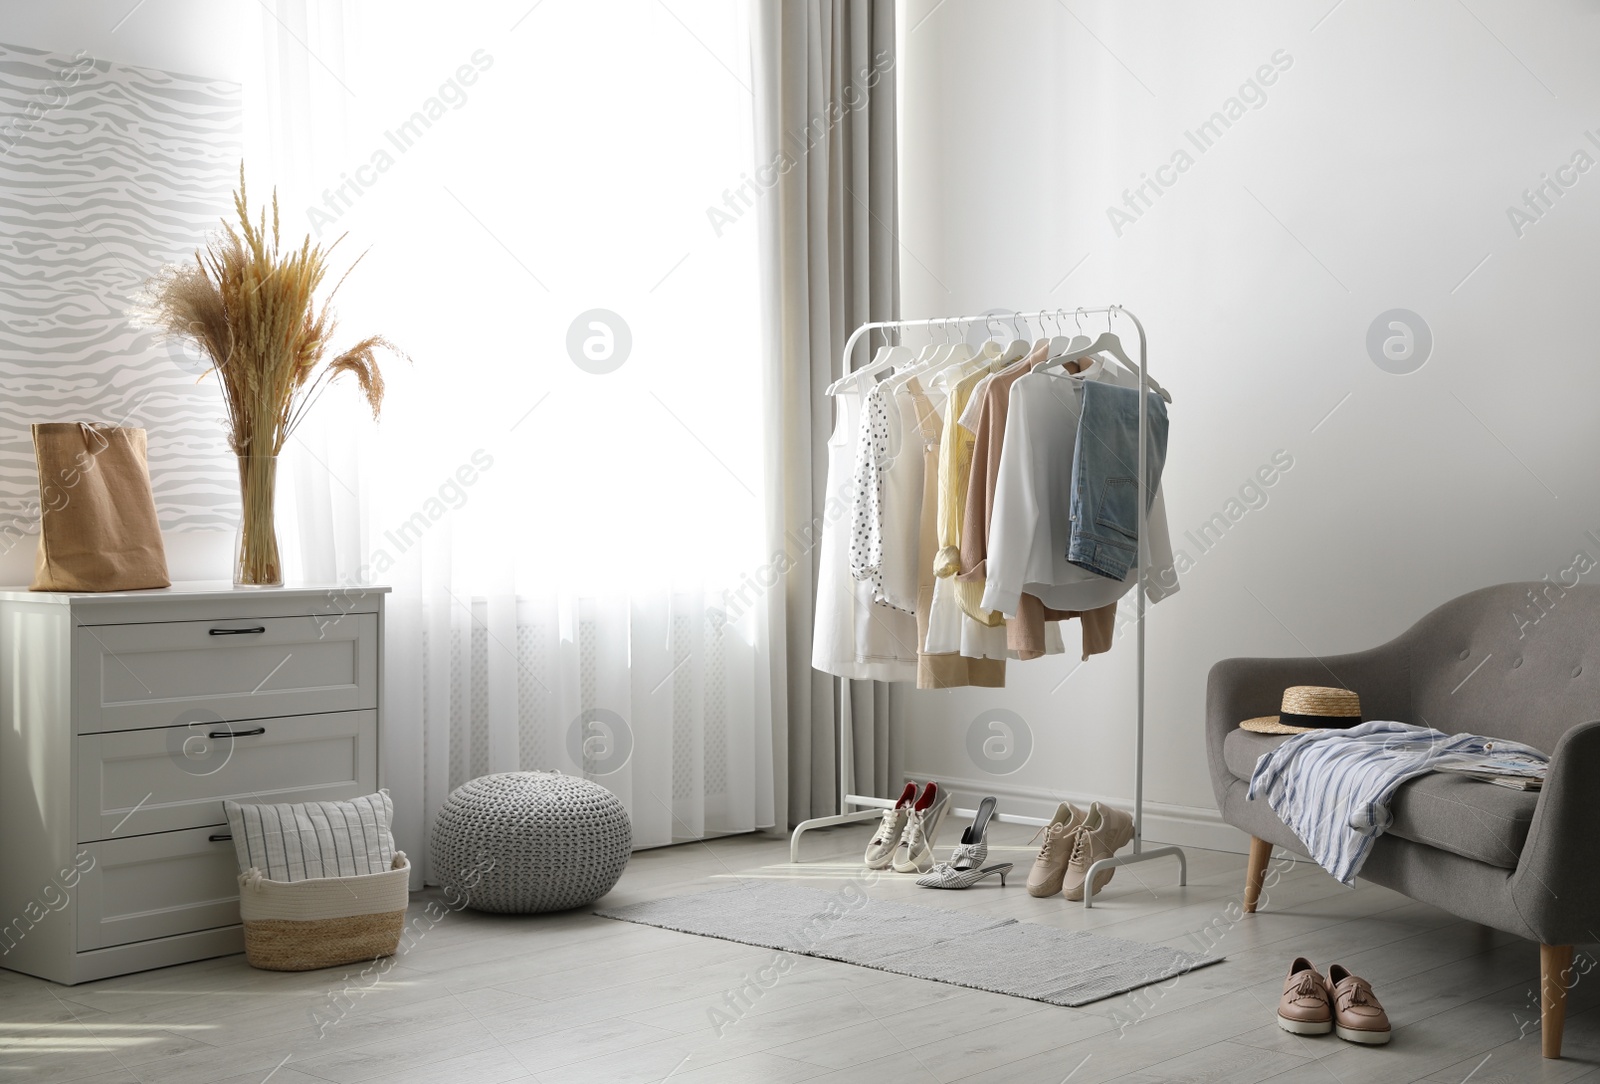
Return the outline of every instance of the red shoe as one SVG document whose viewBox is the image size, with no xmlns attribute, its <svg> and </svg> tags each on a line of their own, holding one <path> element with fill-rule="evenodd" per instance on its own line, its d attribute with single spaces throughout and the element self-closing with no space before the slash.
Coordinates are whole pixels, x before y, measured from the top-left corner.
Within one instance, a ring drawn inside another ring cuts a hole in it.
<svg viewBox="0 0 1600 1084">
<path fill-rule="evenodd" d="M 900 873 L 928 873 L 935 864 L 932 848 L 948 807 L 948 797 L 940 795 L 937 783 L 929 781 L 923 788 L 911 809 L 901 836 L 899 845 L 894 852 L 893 869 Z"/>
</svg>

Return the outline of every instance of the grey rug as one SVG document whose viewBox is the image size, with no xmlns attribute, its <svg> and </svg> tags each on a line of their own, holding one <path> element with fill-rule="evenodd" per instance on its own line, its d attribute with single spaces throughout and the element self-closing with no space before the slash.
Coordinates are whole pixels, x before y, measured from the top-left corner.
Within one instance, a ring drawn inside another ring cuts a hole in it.
<svg viewBox="0 0 1600 1084">
<path fill-rule="evenodd" d="M 872 899 L 855 885 L 831 893 L 779 882 L 749 881 L 719 889 L 594 912 L 599 916 L 864 966 L 884 971 L 1064 1006 L 1080 1006 L 1223 961 L 1222 957 L 1001 918 Z"/>
</svg>

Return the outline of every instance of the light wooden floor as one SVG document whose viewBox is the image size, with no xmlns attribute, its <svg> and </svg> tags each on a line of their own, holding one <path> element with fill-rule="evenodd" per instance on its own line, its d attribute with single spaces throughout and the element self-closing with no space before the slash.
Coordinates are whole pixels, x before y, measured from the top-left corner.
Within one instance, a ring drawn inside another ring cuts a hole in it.
<svg viewBox="0 0 1600 1084">
<path fill-rule="evenodd" d="M 1003 890 L 994 882 L 963 892 L 931 893 L 889 873 L 870 888 L 872 894 L 1195 948 L 1194 934 L 1209 927 L 1227 962 L 1136 993 L 1069 1010 L 804 957 L 719 1031 L 712 1008 L 734 1017 L 724 998 L 774 962 L 774 952 L 572 913 L 534 918 L 451 913 L 423 936 L 381 980 L 333 972 L 286 974 L 253 971 L 238 956 L 70 988 L 0 972 L 0 1081 L 110 1084 L 317 1084 L 321 1082 L 740 1082 L 1004 1082 L 1014 1084 L 1307 1081 L 1370 1082 L 1600 1081 L 1600 976 L 1576 984 L 1562 1062 L 1541 1060 L 1536 1026 L 1537 948 L 1368 884 L 1347 890 L 1306 864 L 1284 870 L 1262 913 L 1231 922 L 1227 905 L 1241 899 L 1243 856 L 1191 850 L 1189 887 L 1179 890 L 1171 861 L 1121 870 L 1094 909 L 1028 897 L 1021 884 L 1032 855 L 1025 829 L 992 828 L 990 861 L 1014 859 L 1019 877 Z M 866 828 L 844 828 L 807 836 L 804 866 L 787 866 L 787 843 L 743 836 L 639 853 L 608 902 L 621 903 L 708 889 L 738 877 L 791 878 L 826 889 L 858 876 Z M 1276 1028 L 1273 1015 L 1283 975 L 1296 953 L 1324 968 L 1337 961 L 1371 980 L 1397 1028 L 1388 1048 L 1360 1048 L 1334 1037 L 1298 1038 Z M 334 1020 L 319 1034 L 310 1014 Z"/>
</svg>

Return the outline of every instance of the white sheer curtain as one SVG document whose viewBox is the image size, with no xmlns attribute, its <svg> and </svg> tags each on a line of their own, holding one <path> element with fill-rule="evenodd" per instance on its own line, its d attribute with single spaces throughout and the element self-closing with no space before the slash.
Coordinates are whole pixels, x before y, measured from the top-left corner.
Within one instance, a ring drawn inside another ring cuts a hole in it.
<svg viewBox="0 0 1600 1084">
<path fill-rule="evenodd" d="M 742 0 L 456 5 L 269 0 L 261 20 L 261 79 L 246 92 L 253 119 L 251 178 L 279 185 L 285 234 L 338 237 L 343 261 L 366 255 L 339 295 L 339 314 L 349 337 L 380 331 L 408 350 L 415 364 L 391 363 L 384 416 L 375 428 L 362 418 L 353 393 L 331 392 L 290 449 L 283 531 L 304 578 L 390 585 L 384 776 L 396 798 L 402 846 L 423 854 L 426 826 L 452 787 L 485 772 L 552 768 L 597 779 L 629 806 L 638 847 L 770 826 L 780 819 L 782 783 L 775 778 L 768 517 L 758 335 L 756 224 L 740 194 L 752 168 L 748 30 Z"/>
</svg>

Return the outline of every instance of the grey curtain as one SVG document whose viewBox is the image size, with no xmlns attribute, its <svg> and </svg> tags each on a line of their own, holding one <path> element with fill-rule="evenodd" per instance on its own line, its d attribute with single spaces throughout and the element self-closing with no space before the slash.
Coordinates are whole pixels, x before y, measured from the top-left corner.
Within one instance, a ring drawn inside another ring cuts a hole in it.
<svg viewBox="0 0 1600 1084">
<path fill-rule="evenodd" d="M 894 0 L 751 0 L 757 167 L 753 179 L 759 192 L 767 386 L 769 524 L 774 551 L 786 555 L 782 605 L 772 606 L 773 718 L 786 720 L 787 734 L 774 735 L 774 754 L 787 752 L 778 783 L 786 783 L 789 822 L 838 811 L 838 680 L 810 668 L 818 547 L 824 523 L 827 442 L 834 425 L 833 404 L 823 391 L 839 370 L 845 340 L 860 323 L 899 315 L 896 168 L 895 37 Z M 904 690 L 877 682 L 848 681 L 854 728 L 855 792 L 882 795 L 899 790 Z M 855 360 L 860 365 L 878 337 L 864 337 Z"/>
</svg>

